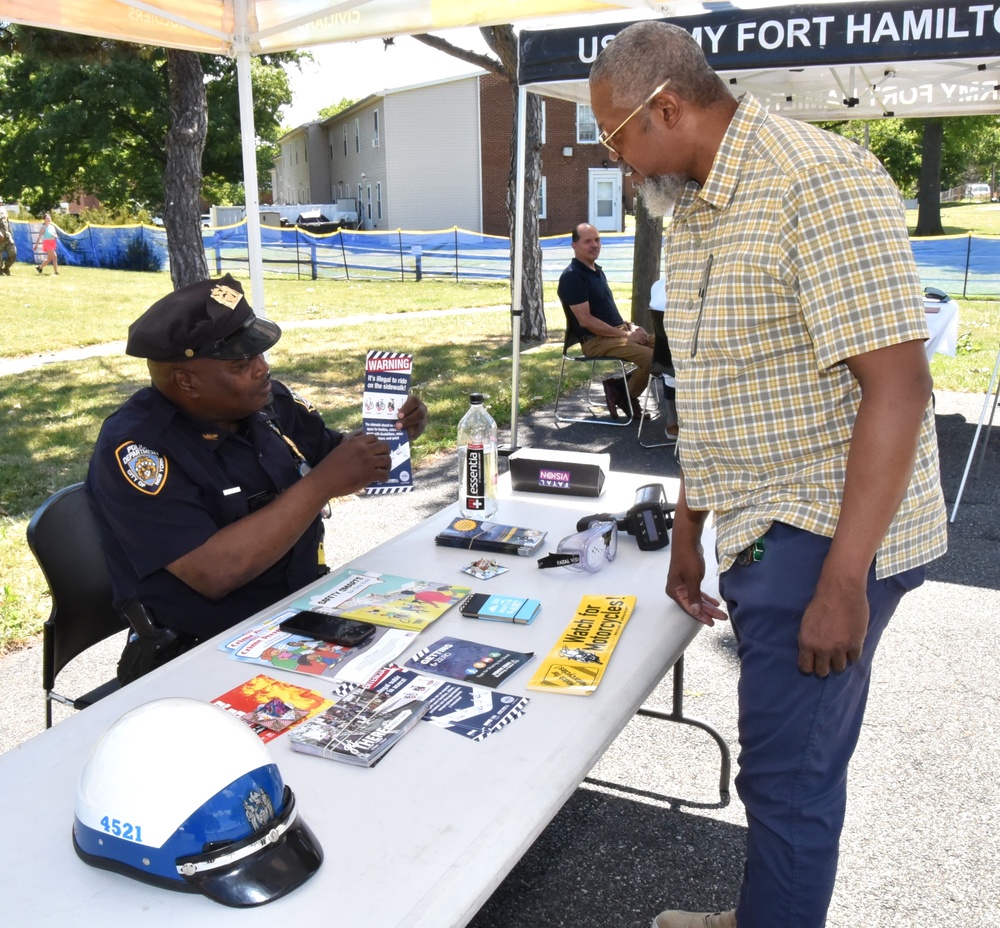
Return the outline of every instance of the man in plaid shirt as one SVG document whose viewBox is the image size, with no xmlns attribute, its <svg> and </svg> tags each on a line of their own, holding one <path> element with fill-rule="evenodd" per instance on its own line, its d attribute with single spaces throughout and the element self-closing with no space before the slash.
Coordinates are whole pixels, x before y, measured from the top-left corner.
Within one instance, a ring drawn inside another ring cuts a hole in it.
<svg viewBox="0 0 1000 928">
<path fill-rule="evenodd" d="M 682 484 L 673 533 L 666 593 L 694 618 L 708 625 L 727 617 L 719 602 L 700 591 L 705 569 L 700 542 L 703 522 L 714 513 L 721 590 L 738 645 L 740 768 L 736 783 L 748 820 L 746 868 L 737 907 L 717 914 L 663 911 L 653 928 L 822 928 L 832 894 L 846 802 L 847 767 L 860 733 L 875 646 L 903 594 L 923 582 L 926 564 L 946 549 L 946 520 L 939 479 L 922 295 L 897 190 L 877 159 L 850 141 L 769 113 L 749 94 L 737 100 L 706 62 L 698 43 L 681 27 L 647 21 L 624 29 L 599 56 L 591 72 L 592 107 L 608 151 L 647 178 L 641 191 L 651 212 L 674 211 L 665 247 L 667 300 L 664 322 L 676 369 Z"/>
</svg>

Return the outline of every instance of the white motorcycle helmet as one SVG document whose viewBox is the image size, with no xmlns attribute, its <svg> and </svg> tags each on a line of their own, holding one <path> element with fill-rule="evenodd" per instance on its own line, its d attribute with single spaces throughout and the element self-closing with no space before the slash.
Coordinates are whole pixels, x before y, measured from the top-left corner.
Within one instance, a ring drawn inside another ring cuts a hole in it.
<svg viewBox="0 0 1000 928">
<path fill-rule="evenodd" d="M 87 863 L 166 888 L 201 893 L 218 902 L 235 907 L 256 906 L 280 897 L 305 882 L 322 864 L 323 851 L 310 829 L 297 815 L 294 799 L 266 747 L 247 726 L 221 708 L 191 698 L 162 698 L 133 709 L 109 727 L 86 760 L 78 786 L 73 834 L 74 850 Z"/>
</svg>

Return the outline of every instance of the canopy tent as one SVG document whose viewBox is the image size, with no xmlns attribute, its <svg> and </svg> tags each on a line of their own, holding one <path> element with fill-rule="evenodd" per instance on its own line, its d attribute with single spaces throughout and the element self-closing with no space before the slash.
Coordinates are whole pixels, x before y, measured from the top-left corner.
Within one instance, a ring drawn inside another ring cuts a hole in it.
<svg viewBox="0 0 1000 928">
<path fill-rule="evenodd" d="M 864 2 L 815 0 L 807 4 L 774 4 L 772 0 L 744 0 L 740 2 L 670 4 L 671 12 L 686 11 L 687 15 L 669 15 L 668 20 L 688 30 L 698 40 L 710 65 L 728 82 L 736 96 L 749 91 L 773 112 L 807 121 L 991 114 L 1000 112 L 1000 3 L 942 5 L 932 0 L 887 0 Z M 519 35 L 519 91 L 521 96 L 518 150 L 517 229 L 523 228 L 524 94 L 530 92 L 589 104 L 588 72 L 599 51 L 629 22 L 538 31 L 522 30 Z M 517 412 L 519 377 L 519 326 L 515 325 L 511 445 L 517 447 Z M 515 249 L 512 312 L 520 313 L 520 249 Z"/>
<path fill-rule="evenodd" d="M 187 0 L 60 0 L 48 4 L 23 0 L 0 0 L 0 21 L 137 43 L 232 56 L 237 64 L 250 274 L 253 306 L 263 314 L 265 306 L 260 238 L 260 223 L 250 67 L 250 55 L 304 49 L 322 44 L 502 23 L 572 13 L 598 13 L 623 7 L 649 8 L 642 0 L 419 0 Z"/>
</svg>

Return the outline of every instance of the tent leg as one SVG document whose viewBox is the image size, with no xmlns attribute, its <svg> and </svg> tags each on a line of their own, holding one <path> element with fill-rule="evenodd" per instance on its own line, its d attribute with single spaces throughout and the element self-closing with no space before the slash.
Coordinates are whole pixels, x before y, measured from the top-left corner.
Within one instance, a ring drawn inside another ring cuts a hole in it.
<svg viewBox="0 0 1000 928">
<path fill-rule="evenodd" d="M 522 309 L 523 241 L 524 215 L 525 211 L 524 196 L 525 176 L 526 90 L 523 86 L 518 88 L 517 136 L 515 182 L 515 219 L 512 240 L 513 259 L 511 305 L 512 347 L 511 424 L 510 451 L 518 450 L 518 421 L 520 362 L 520 329 Z"/>
</svg>

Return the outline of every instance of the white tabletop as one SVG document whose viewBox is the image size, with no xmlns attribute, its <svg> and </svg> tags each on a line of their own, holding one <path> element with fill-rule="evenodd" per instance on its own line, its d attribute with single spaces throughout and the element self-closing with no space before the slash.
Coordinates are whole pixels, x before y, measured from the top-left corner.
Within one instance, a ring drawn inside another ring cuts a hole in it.
<svg viewBox="0 0 1000 928">
<path fill-rule="evenodd" d="M 0 757 L 0 787 L 7 798 L 0 867 L 4 875 L 3 923 L 14 926 L 104 926 L 111 920 L 146 926 L 318 924 L 331 928 L 444 928 L 466 924 L 547 824 L 700 629 L 662 594 L 670 549 L 643 553 L 623 534 L 617 559 L 593 576 L 561 569 L 538 570 L 535 557 L 497 556 L 510 572 L 487 582 L 464 583 L 479 591 L 533 596 L 543 602 L 539 617 L 529 626 L 464 619 L 455 608 L 424 630 L 404 657 L 446 634 L 536 653 L 536 658 L 501 686 L 502 691 L 531 697 L 524 715 L 480 744 L 420 722 L 375 769 L 363 769 L 291 751 L 283 735 L 268 745 L 306 820 L 322 844 L 326 858 L 316 876 L 288 896 L 256 909 L 230 910 L 203 897 L 159 889 L 82 863 L 72 850 L 71 831 L 76 783 L 89 750 L 108 725 L 132 707 L 162 696 L 185 695 L 209 701 L 264 669 L 229 659 L 215 648 L 222 635 Z M 583 594 L 635 594 L 639 600 L 596 693 L 583 697 L 527 691 L 524 686 L 569 621 Z M 614 474 L 600 499 L 520 493 L 504 497 L 496 520 L 547 530 L 545 552 L 574 530 L 578 516 L 597 511 L 624 511 L 646 475 Z M 433 537 L 455 513 L 449 508 L 356 560 L 355 566 L 424 579 L 464 584 L 461 568 L 473 560 L 469 551 L 435 547 Z M 300 674 L 272 670 L 271 675 L 323 691 L 325 686 Z M 676 481 L 663 481 L 670 499 L 676 499 Z M 714 575 L 706 580 L 706 592 L 716 593 Z M 275 615 L 281 603 L 257 616 Z"/>
<path fill-rule="evenodd" d="M 954 300 L 949 300 L 945 302 L 925 301 L 925 315 L 930 336 L 925 343 L 925 349 L 929 361 L 936 352 L 954 357 L 957 349 L 958 329 L 958 303 Z"/>
</svg>

